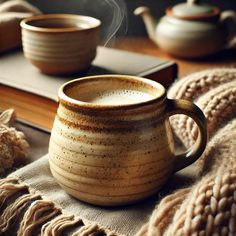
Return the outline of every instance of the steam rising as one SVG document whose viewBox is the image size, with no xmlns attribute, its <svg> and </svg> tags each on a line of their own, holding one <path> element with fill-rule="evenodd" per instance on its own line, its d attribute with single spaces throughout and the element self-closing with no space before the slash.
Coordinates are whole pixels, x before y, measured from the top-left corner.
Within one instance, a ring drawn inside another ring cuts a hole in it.
<svg viewBox="0 0 236 236">
<path fill-rule="evenodd" d="M 31 4 L 38 6 L 43 12 L 48 13 L 65 13 L 86 15 L 94 17 L 100 19 L 102 23 L 102 39 L 105 45 L 115 36 L 118 30 L 120 34 L 125 34 L 127 29 L 127 12 L 126 7 L 125 0 L 65 0 L 49 0 L 51 1 L 45 0 L 28 0 Z"/>
<path fill-rule="evenodd" d="M 63 4 L 64 9 L 69 13 L 72 13 L 91 16 L 100 19 L 102 23 L 102 39 L 105 45 L 114 37 L 119 29 L 122 34 L 126 33 L 127 23 L 127 12 L 126 5 L 124 0 L 67 0 L 67 4 Z M 64 8 L 67 7 L 67 9 Z"/>
<path fill-rule="evenodd" d="M 80 9 L 77 10 L 79 10 L 81 14 L 87 15 L 100 19 L 102 23 L 102 38 L 105 46 L 114 36 L 115 36 L 119 29 L 122 33 L 126 33 L 127 23 L 127 12 L 126 5 L 124 1 L 125 0 L 80 0 L 78 1 Z"/>
<path fill-rule="evenodd" d="M 105 41 L 105 45 L 113 38 L 118 31 L 118 30 L 122 28 L 123 25 L 125 33 L 126 33 L 127 29 L 127 12 L 126 5 L 123 0 L 103 0 L 109 7 L 113 13 L 113 17 L 110 25 L 107 29 L 107 31 L 105 34 L 106 36 Z"/>
</svg>

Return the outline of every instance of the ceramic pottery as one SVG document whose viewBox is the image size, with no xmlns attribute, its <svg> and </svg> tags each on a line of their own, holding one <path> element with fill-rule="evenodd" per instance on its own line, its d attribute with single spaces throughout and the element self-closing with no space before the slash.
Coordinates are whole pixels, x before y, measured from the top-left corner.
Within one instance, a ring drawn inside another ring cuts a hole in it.
<svg viewBox="0 0 236 236">
<path fill-rule="evenodd" d="M 97 19 L 86 16 L 66 14 L 51 14 L 47 15 L 34 16 L 21 21 L 23 50 L 25 56 L 29 61 L 43 72 L 47 74 L 56 75 L 62 75 L 69 74 L 85 70 L 89 67 L 96 55 L 96 48 L 100 39 L 100 28 L 101 22 Z"/>
<path fill-rule="evenodd" d="M 143 6 L 136 9 L 134 13 L 143 17 L 144 22 L 146 26 L 149 37 L 162 49 L 170 54 L 179 57 L 190 58 L 194 58 L 206 56 L 210 54 L 215 53 L 225 48 L 234 46 L 236 38 L 236 13 L 233 11 L 225 11 L 221 12 L 219 8 L 217 7 L 202 3 L 196 0 L 187 0 L 187 2 L 178 4 L 177 5 L 166 9 L 166 15 L 157 21 L 151 14 L 149 8 Z"/>
<path fill-rule="evenodd" d="M 53 127 L 49 147 L 49 159 L 51 171 L 56 180 L 66 192 L 83 201 L 94 204 L 108 206 L 122 205 L 135 202 L 152 195 L 160 189 L 170 175 L 196 161 L 202 153 L 206 145 L 207 135 L 206 120 L 201 110 L 191 102 L 182 100 L 172 100 L 167 98 L 165 88 L 157 82 L 142 78 L 122 75 L 102 75 L 77 79 L 64 84 L 59 91 L 59 105 Z M 170 116 L 179 113 L 188 115 L 194 119 L 200 130 L 197 141 L 190 151 L 184 154 L 175 155 L 174 144 L 169 121 Z"/>
</svg>

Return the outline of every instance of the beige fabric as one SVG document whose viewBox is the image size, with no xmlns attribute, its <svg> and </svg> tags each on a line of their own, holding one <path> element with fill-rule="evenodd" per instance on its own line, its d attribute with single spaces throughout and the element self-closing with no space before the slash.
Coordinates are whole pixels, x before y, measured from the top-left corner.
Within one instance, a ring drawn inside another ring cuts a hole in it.
<svg viewBox="0 0 236 236">
<path fill-rule="evenodd" d="M 12 168 L 12 166 L 18 162 L 24 161 L 27 155 L 28 147 L 29 146 L 25 138 L 25 135 L 21 132 L 10 126 L 13 123 L 15 115 L 13 109 L 9 109 L 0 114 L 0 174 L 4 173 L 6 170 Z"/>
<path fill-rule="evenodd" d="M 12 224 L 7 220 L 10 214 L 13 219 L 17 219 L 22 211 L 24 212 L 24 208 L 27 202 L 33 202 L 43 198 L 47 200 L 51 203 L 56 203 L 55 208 L 63 209 L 63 214 L 42 225 L 42 235 L 60 235 L 60 233 L 64 229 L 70 228 L 70 231 L 76 231 L 76 229 L 82 225 L 81 220 L 87 223 L 86 225 L 91 231 L 91 226 L 98 227 L 99 230 L 103 229 L 102 226 L 116 231 L 116 234 L 123 234 L 133 236 L 148 219 L 152 212 L 157 201 L 168 193 L 173 189 L 180 187 L 189 182 L 194 176 L 191 168 L 187 168 L 184 173 L 179 173 L 174 176 L 168 181 L 163 189 L 155 196 L 143 202 L 131 206 L 115 208 L 103 208 L 97 207 L 84 203 L 78 201 L 66 194 L 56 183 L 50 173 L 47 156 L 46 156 L 20 169 L 11 175 L 18 178 L 22 184 L 18 184 L 18 180 L 10 181 L 14 183 L 9 185 L 5 184 L 5 197 L 7 194 L 7 189 L 9 194 L 22 196 L 17 199 L 12 206 L 4 210 L 5 214 L 0 217 L 0 230 L 6 230 Z M 41 156 L 46 153 L 49 139 L 49 134 L 47 134 L 23 125 L 18 125 L 18 129 L 23 131 L 29 141 L 30 146 L 28 160 L 33 161 Z M 24 190 L 30 186 L 31 194 L 20 195 L 23 189 Z M 46 206 L 54 212 L 52 207 L 50 204 Z M 20 231 L 25 232 L 26 228 L 24 227 Z M 30 212 L 37 211 L 34 207 Z M 16 212 L 14 210 L 20 207 L 20 210 Z M 4 189 L 0 185 L 0 192 Z M 1 220 L 6 223 L 1 225 Z M 24 220 L 28 222 L 29 218 Z M 36 189 L 38 193 L 34 193 Z M 37 202 L 34 204 L 42 204 Z M 108 236 L 111 232 L 107 232 Z M 90 221 L 94 222 L 91 225 Z M 53 232 L 56 234 L 49 234 Z"/>
<path fill-rule="evenodd" d="M 236 155 L 235 151 L 236 143 L 236 118 L 224 127 L 214 136 L 209 144 L 207 149 L 201 160 L 200 170 L 205 174 L 200 178 L 198 182 L 189 188 L 179 190 L 173 194 L 163 199 L 154 211 L 149 221 L 136 236 L 162 236 L 166 235 L 170 236 L 205 235 L 236 235 Z"/>
<path fill-rule="evenodd" d="M 139 230 L 143 223 L 147 221 L 150 215 L 155 204 L 155 199 L 152 199 L 141 204 L 126 207 L 112 208 L 107 208 L 95 207 L 91 205 L 81 202 L 71 197 L 63 191 L 60 187 L 55 181 L 50 172 L 48 162 L 48 157 L 46 156 L 39 160 L 15 172 L 11 175 L 20 179 L 24 183 L 28 184 L 31 188 L 36 189 L 46 198 L 56 203 L 63 209 L 65 213 L 75 215 L 80 218 L 95 222 L 101 225 L 109 228 L 116 231 L 118 233 L 128 235 L 132 235 Z"/>
<path fill-rule="evenodd" d="M 235 154 L 236 143 L 236 69 L 232 68 L 218 69 L 208 70 L 196 73 L 187 77 L 173 85 L 168 94 L 170 98 L 186 99 L 195 102 L 204 112 L 208 121 L 208 131 L 211 139 L 202 157 L 192 166 L 196 168 L 199 180 L 188 188 L 181 189 L 165 198 L 158 204 L 151 217 L 148 223 L 142 227 L 137 236 L 158 236 L 165 235 L 169 236 L 196 235 L 236 235 L 236 152 Z M 187 147 L 191 146 L 196 139 L 198 134 L 195 125 L 191 119 L 181 115 L 172 118 L 172 125 L 176 133 L 180 139 Z"/>
<path fill-rule="evenodd" d="M 9 0 L 11 1 L 6 1 L 0 4 L 0 52 L 1 52 L 17 47 L 21 45 L 21 36 L 20 21 L 25 18 L 34 15 L 42 13 L 35 7 L 34 7 L 30 4 L 22 0 Z"/>
<path fill-rule="evenodd" d="M 38 9 L 27 2 L 23 0 L 11 0 L 7 1 L 3 4 L 0 5 L 0 12 L 3 13 L 11 12 L 14 13 L 25 13 L 38 14 L 42 13 Z"/>
<path fill-rule="evenodd" d="M 176 82 L 170 89 L 168 93 L 168 98 L 179 99 L 183 99 L 195 102 L 203 111 L 208 121 L 208 131 L 210 138 L 214 134 L 220 125 L 236 116 L 236 68 L 222 68 L 220 69 L 214 69 L 201 71 L 188 76 Z M 184 143 L 186 147 L 190 147 L 196 140 L 198 133 L 197 127 L 193 120 L 183 115 L 177 115 L 171 118 L 171 123 L 179 139 Z"/>
</svg>

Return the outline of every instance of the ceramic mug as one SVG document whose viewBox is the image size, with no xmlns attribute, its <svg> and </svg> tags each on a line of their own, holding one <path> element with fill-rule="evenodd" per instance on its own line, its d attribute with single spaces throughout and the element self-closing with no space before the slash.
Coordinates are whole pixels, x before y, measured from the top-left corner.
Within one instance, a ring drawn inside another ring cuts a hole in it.
<svg viewBox="0 0 236 236">
<path fill-rule="evenodd" d="M 51 135 L 49 149 L 49 160 L 51 172 L 57 181 L 66 192 L 83 201 L 94 204 L 107 206 L 122 205 L 135 202 L 145 198 L 157 192 L 171 174 L 188 166 L 198 159 L 204 150 L 207 140 L 206 120 L 201 110 L 191 102 L 183 100 L 173 100 L 167 98 L 165 89 L 161 84 L 144 78 L 122 75 L 99 75 L 73 80 L 66 83 L 59 88 L 59 104 Z M 196 144 L 186 153 L 175 156 L 174 144 L 169 119 L 173 114 L 185 114 L 194 119 L 200 130 Z"/>
</svg>

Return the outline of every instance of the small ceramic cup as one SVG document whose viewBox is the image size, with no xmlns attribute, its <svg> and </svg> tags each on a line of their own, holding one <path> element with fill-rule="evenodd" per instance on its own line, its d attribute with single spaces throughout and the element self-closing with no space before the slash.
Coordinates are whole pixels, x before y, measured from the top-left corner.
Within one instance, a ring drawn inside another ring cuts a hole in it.
<svg viewBox="0 0 236 236">
<path fill-rule="evenodd" d="M 59 106 L 51 134 L 49 149 L 49 160 L 51 172 L 57 181 L 66 192 L 83 201 L 94 204 L 108 206 L 122 205 L 135 202 L 150 196 L 159 190 L 171 174 L 184 168 L 196 161 L 204 151 L 207 140 L 206 120 L 201 110 L 191 102 L 183 100 L 172 100 L 167 98 L 165 89 L 160 83 L 143 78 L 121 75 L 100 75 L 73 80 L 63 85 L 59 90 Z M 200 130 L 198 138 L 194 146 L 185 154 L 175 155 L 174 144 L 169 119 L 173 114 L 185 114 L 194 119 Z"/>
<path fill-rule="evenodd" d="M 30 62 L 44 73 L 54 75 L 64 75 L 79 72 L 87 69 L 90 65 L 96 55 L 96 48 L 100 40 L 100 28 L 101 24 L 100 20 L 87 16 L 67 14 L 50 14 L 46 15 L 34 16 L 21 21 L 23 50 L 25 56 Z"/>
</svg>

